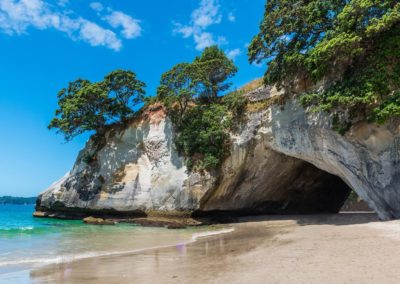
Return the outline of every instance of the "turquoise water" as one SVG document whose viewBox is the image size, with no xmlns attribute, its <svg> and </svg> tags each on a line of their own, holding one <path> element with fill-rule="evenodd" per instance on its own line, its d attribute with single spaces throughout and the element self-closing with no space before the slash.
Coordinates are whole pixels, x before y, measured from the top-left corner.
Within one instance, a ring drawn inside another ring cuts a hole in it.
<svg viewBox="0 0 400 284">
<path fill-rule="evenodd" d="M 170 230 L 162 228 L 147 228 L 126 224 L 122 224 L 114 226 L 105 226 L 87 225 L 80 221 L 72 221 L 31 217 L 34 210 L 34 205 L 0 205 L 0 275 L 23 270 L 29 270 L 42 265 L 72 261 L 85 258 L 109 255 L 139 252 L 146 249 L 168 246 L 174 246 L 178 248 L 196 239 L 196 237 L 215 233 L 215 228 L 204 227 L 181 230 Z"/>
<path fill-rule="evenodd" d="M 23 236 L 54 232 L 60 232 L 73 229 L 78 227 L 82 227 L 82 221 L 66 221 L 62 220 L 33 218 L 32 214 L 34 210 L 34 205 L 0 205 L 0 238 L 10 238 L 19 236 L 19 237 Z"/>
</svg>

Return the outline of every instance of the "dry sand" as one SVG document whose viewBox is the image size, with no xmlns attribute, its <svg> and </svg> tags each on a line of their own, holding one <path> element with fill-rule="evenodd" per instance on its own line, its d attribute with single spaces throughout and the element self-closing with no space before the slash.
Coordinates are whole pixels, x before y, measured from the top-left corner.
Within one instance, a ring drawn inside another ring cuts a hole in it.
<svg viewBox="0 0 400 284">
<path fill-rule="evenodd" d="M 400 283 L 400 221 L 379 222 L 374 214 L 338 214 L 340 215 L 296 216 L 287 216 L 261 217 L 249 219 L 242 223 L 228 225 L 234 228 L 234 232 L 200 239 L 196 242 L 188 245 L 147 251 L 137 254 L 87 259 L 65 264 L 47 266 L 30 272 L 30 280 L 35 283 L 194 283 L 358 283 Z"/>
</svg>

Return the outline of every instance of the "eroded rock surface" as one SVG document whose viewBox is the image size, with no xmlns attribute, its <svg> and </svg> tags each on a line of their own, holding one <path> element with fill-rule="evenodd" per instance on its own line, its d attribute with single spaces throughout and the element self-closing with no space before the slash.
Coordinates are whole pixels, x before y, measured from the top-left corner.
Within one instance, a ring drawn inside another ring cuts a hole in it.
<svg viewBox="0 0 400 284">
<path fill-rule="evenodd" d="M 174 149 L 172 124 L 161 107 L 150 110 L 141 118 L 123 128 L 110 130 L 101 142 L 89 141 L 85 149 L 81 151 L 71 172 L 39 196 L 36 209 L 43 211 L 99 211 L 138 213 L 165 212 L 169 214 L 226 211 L 260 213 L 292 213 L 337 212 L 345 200 L 351 188 L 377 212 L 382 219 L 400 218 L 400 137 L 397 123 L 380 126 L 364 123 L 354 126 L 344 137 L 331 129 L 331 117 L 325 114 L 311 114 L 306 112 L 294 98 L 282 105 L 273 105 L 267 109 L 249 113 L 239 132 L 232 134 L 231 154 L 224 163 L 219 172 L 201 174 L 188 172 L 183 160 Z"/>
<path fill-rule="evenodd" d="M 72 213 L 76 212 L 85 211 L 89 213 L 110 215 L 114 214 L 141 215 L 151 211 L 189 211 L 197 209 L 201 198 L 213 182 L 212 176 L 206 177 L 195 173 L 188 175 L 183 159 L 175 151 L 173 143 L 173 133 L 171 121 L 165 116 L 165 112 L 162 106 L 147 112 L 143 117 L 132 122 L 126 127 L 122 129 L 112 129 L 99 141 L 90 140 L 83 151 L 81 151 L 71 172 L 65 176 L 40 195 L 37 202 L 37 209 L 47 211 L 68 211 Z"/>
</svg>

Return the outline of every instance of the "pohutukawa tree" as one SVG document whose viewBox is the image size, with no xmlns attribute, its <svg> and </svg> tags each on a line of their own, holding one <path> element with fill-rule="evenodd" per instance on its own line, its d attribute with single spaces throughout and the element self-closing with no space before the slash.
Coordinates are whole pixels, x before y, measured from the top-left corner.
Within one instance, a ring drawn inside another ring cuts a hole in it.
<svg viewBox="0 0 400 284">
<path fill-rule="evenodd" d="M 112 105 L 115 117 L 123 120 L 127 118 L 134 113 L 134 111 L 137 107 L 143 103 L 145 93 L 144 88 L 146 87 L 145 83 L 137 79 L 137 77 L 135 73 L 131 71 L 119 70 L 115 70 L 110 73 L 104 77 L 104 80 L 100 83 L 113 101 Z"/>
<path fill-rule="evenodd" d="M 198 170 L 215 168 L 219 165 L 225 156 L 229 138 L 228 131 L 231 126 L 232 114 L 227 107 L 233 104 L 225 104 L 223 100 L 217 99 L 232 85 L 227 81 L 238 71 L 233 61 L 228 58 L 223 51 L 216 46 L 212 46 L 205 49 L 202 54 L 190 63 L 182 63 L 178 64 L 163 74 L 157 92 L 157 96 L 168 108 L 176 129 L 175 144 L 187 159 L 187 166 Z"/>
<path fill-rule="evenodd" d="M 266 62 L 268 69 L 264 76 L 266 84 L 276 84 L 280 86 L 290 86 L 295 80 L 300 78 L 315 83 L 327 78 L 325 88 L 303 97 L 303 102 L 308 105 L 313 105 L 319 110 L 332 111 L 349 121 L 360 117 L 382 122 L 394 116 L 400 116 L 400 2 L 392 0 L 329 0 L 325 1 L 313 0 L 268 0 L 265 7 L 265 14 L 260 26 L 260 32 L 254 38 L 249 47 L 249 58 L 251 62 Z"/>
<path fill-rule="evenodd" d="M 201 97 L 212 101 L 216 99 L 220 93 L 230 89 L 231 83 L 226 81 L 232 77 L 236 74 L 238 70 L 232 60 L 227 57 L 224 51 L 218 48 L 219 47 L 215 45 L 205 48 L 201 55 L 195 58 L 194 62 L 192 64 L 196 71 L 198 77 L 198 81 L 202 83 L 204 87 L 203 91 L 198 95 Z"/>
<path fill-rule="evenodd" d="M 175 66 L 170 70 L 164 73 L 161 78 L 159 86 L 157 90 L 157 95 L 159 99 L 165 103 L 168 107 L 172 108 L 177 109 L 177 124 L 179 125 L 189 105 L 197 95 L 201 84 L 198 79 L 196 72 L 196 68 L 191 64 L 187 63 L 180 63 Z"/>
<path fill-rule="evenodd" d="M 158 98 L 168 105 L 173 105 L 178 107 L 178 125 L 187 109 L 188 105 L 192 102 L 202 102 L 208 103 L 215 102 L 222 92 L 228 90 L 231 84 L 228 80 L 236 74 L 237 69 L 232 60 L 227 57 L 224 51 L 215 46 L 205 48 L 201 55 L 195 58 L 193 62 L 189 63 L 179 63 L 170 70 L 164 73 L 161 78 L 157 93 Z"/>
<path fill-rule="evenodd" d="M 227 57 L 223 50 L 219 49 L 218 46 L 212 46 L 204 49 L 201 55 L 195 58 L 193 62 L 189 63 L 182 63 L 178 64 L 168 71 L 163 74 L 160 83 L 157 93 L 158 97 L 163 100 L 167 98 L 173 98 L 186 101 L 202 98 L 207 102 L 216 101 L 214 100 L 232 85 L 227 80 L 236 74 L 237 68 L 232 60 Z"/>
<path fill-rule="evenodd" d="M 48 128 L 57 130 L 57 132 L 62 133 L 67 141 L 84 132 L 89 131 L 94 131 L 97 133 L 103 133 L 108 125 L 125 120 L 135 114 L 136 108 L 143 102 L 145 91 L 144 92 L 145 83 L 137 79 L 135 74 L 131 71 L 120 70 L 116 70 L 105 76 L 103 81 L 93 83 L 87 80 L 79 79 L 73 82 L 69 83 L 68 87 L 61 90 L 58 94 L 58 102 L 59 108 L 55 111 L 55 116 L 51 121 Z"/>
</svg>

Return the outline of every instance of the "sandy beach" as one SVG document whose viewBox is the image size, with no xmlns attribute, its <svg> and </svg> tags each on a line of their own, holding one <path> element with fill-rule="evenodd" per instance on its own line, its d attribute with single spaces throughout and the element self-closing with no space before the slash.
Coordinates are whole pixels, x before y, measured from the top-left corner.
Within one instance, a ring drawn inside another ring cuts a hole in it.
<svg viewBox="0 0 400 284">
<path fill-rule="evenodd" d="M 400 221 L 380 222 L 374 213 L 346 213 L 348 214 L 307 216 L 262 216 L 249 219 L 242 219 L 240 223 L 227 225 L 226 228 L 234 228 L 233 232 L 200 238 L 194 243 L 124 255 L 90 258 L 68 263 L 49 265 L 30 271 L 29 280 L 34 283 L 208 283 L 400 283 L 400 273 L 397 268 L 400 258 Z"/>
</svg>

